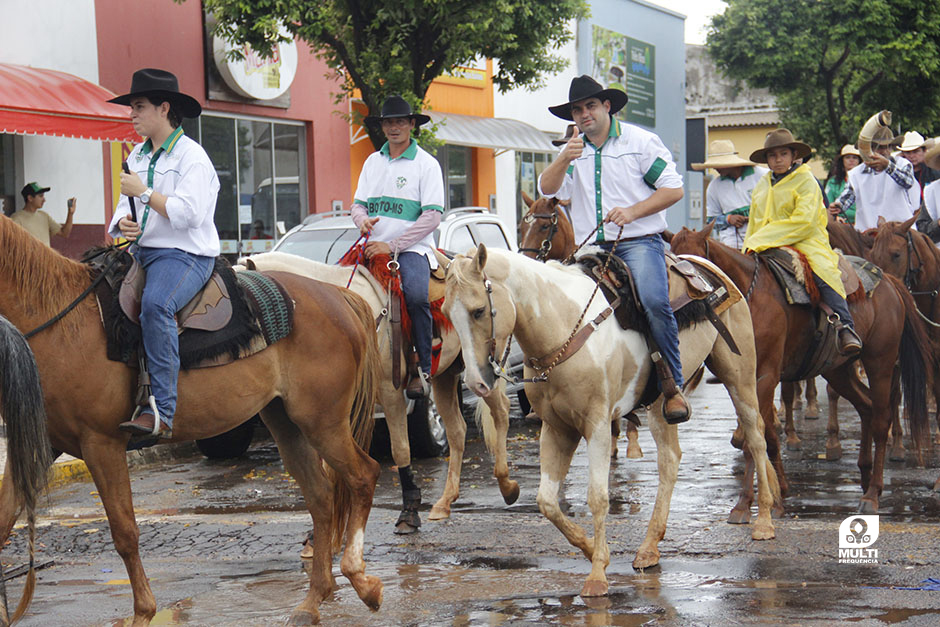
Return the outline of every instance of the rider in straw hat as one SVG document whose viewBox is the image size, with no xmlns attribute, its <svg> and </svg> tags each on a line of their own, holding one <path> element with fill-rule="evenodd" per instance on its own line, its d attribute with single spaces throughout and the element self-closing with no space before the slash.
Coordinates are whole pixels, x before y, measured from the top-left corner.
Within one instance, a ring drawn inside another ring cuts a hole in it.
<svg viewBox="0 0 940 627">
<path fill-rule="evenodd" d="M 596 232 L 596 243 L 625 261 L 634 275 L 643 279 L 636 282 L 637 293 L 651 328 L 654 359 L 665 399 L 663 410 L 666 421 L 674 424 L 688 420 L 692 412 L 681 392 L 683 376 L 679 351 L 677 325 L 670 305 L 662 233 L 666 228 L 665 210 L 683 197 L 682 181 L 670 154 L 658 136 L 639 127 L 623 123 L 612 116 L 627 104 L 627 93 L 618 89 L 605 89 L 591 77 L 584 75 L 572 80 L 569 90 L 569 102 L 548 108 L 556 116 L 575 123 L 583 135 L 575 135 L 565 144 L 556 160 L 545 169 L 539 179 L 539 190 L 542 195 L 571 201 L 571 216 L 576 239 L 582 241 Z M 613 247 L 623 226 L 620 243 Z"/>
<path fill-rule="evenodd" d="M 763 148 L 751 154 L 750 159 L 758 163 L 767 163 L 772 170 L 762 178 L 752 194 L 751 212 L 744 244 L 745 251 L 761 252 L 768 249 L 785 246 L 793 247 L 805 255 L 813 271 L 813 279 L 820 293 L 821 299 L 838 317 L 841 324 L 838 334 L 839 351 L 845 355 L 857 354 L 861 349 L 861 341 L 854 329 L 854 323 L 845 300 L 845 290 L 838 267 L 838 257 L 829 244 L 827 228 L 828 217 L 822 201 L 821 190 L 808 165 L 798 162 L 808 158 L 813 150 L 806 144 L 795 140 L 789 130 L 781 128 L 767 134 Z"/>
<path fill-rule="evenodd" d="M 214 213 L 220 185 L 214 166 L 203 148 L 185 135 L 180 125 L 183 118 L 199 117 L 202 106 L 192 97 L 180 92 L 176 76 L 164 70 L 142 69 L 133 74 L 130 92 L 109 101 L 130 106 L 130 117 L 136 132 L 147 140 L 133 149 L 126 160 L 131 173 L 121 173 L 121 195 L 108 231 L 112 237 L 123 237 L 138 244 L 135 256 L 147 274 L 141 305 L 140 319 L 143 342 L 149 368 L 152 390 L 159 417 L 148 407 L 135 418 L 120 425 L 120 429 L 136 435 L 152 435 L 169 439 L 176 407 L 179 366 L 179 345 L 175 314 L 197 294 L 209 279 L 220 251 L 220 242 L 214 222 Z M 128 200 L 129 196 L 135 198 L 137 214 L 135 221 Z"/>
<path fill-rule="evenodd" d="M 847 185 L 837 200 L 830 205 L 830 210 L 847 212 L 855 208 L 855 228 L 859 231 L 865 231 L 877 227 L 878 218 L 882 217 L 887 221 L 906 221 L 916 212 L 920 204 L 920 189 L 914 177 L 912 164 L 905 159 L 898 159 L 890 154 L 894 137 L 888 128 L 878 128 L 872 139 L 873 156 L 871 160 L 849 172 Z"/>
<path fill-rule="evenodd" d="M 897 147 L 901 156 L 911 162 L 915 179 L 921 187 L 921 198 L 923 198 L 923 188 L 929 183 L 940 178 L 940 172 L 930 167 L 925 164 L 926 140 L 918 131 L 908 131 L 902 136 L 895 139 L 894 143 Z"/>
<path fill-rule="evenodd" d="M 760 179 L 768 170 L 740 157 L 731 140 L 716 140 L 710 143 L 707 159 L 704 163 L 691 163 L 692 170 L 701 171 L 711 167 L 717 170 L 719 177 L 709 183 L 706 194 L 706 213 L 708 221 L 715 219 L 714 231 L 718 234 L 719 241 L 736 249 L 742 248 L 749 213 L 752 191 Z"/>
<path fill-rule="evenodd" d="M 940 247 L 940 223 L 938 219 L 940 215 L 940 179 L 927 184 L 923 192 L 923 200 L 916 223 L 917 230 L 927 235 Z M 940 143 L 929 148 L 924 155 L 924 161 L 925 167 L 940 171 Z"/>
</svg>

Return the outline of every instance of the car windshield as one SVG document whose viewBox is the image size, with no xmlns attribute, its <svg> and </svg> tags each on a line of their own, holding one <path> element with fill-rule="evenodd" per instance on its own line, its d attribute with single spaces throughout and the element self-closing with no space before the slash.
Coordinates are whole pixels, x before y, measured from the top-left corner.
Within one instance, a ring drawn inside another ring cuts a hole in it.
<svg viewBox="0 0 940 627">
<path fill-rule="evenodd" d="M 277 247 L 277 251 L 298 255 L 313 260 L 329 264 L 335 264 L 347 251 L 360 235 L 358 229 L 348 228 L 342 229 L 299 230 L 283 238 Z"/>
</svg>

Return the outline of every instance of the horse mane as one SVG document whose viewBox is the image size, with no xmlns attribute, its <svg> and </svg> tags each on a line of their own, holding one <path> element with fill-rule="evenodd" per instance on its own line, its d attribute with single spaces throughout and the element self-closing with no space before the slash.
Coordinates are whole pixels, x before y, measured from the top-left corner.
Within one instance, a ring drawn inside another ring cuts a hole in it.
<svg viewBox="0 0 940 627">
<path fill-rule="evenodd" d="M 62 255 L 39 241 L 24 229 L 5 216 L 0 216 L 0 249 L 3 253 L 0 257 L 0 275 L 8 279 L 7 289 L 11 289 L 20 302 L 34 314 L 51 317 L 66 307 L 90 281 L 90 275 L 87 267 Z"/>
</svg>

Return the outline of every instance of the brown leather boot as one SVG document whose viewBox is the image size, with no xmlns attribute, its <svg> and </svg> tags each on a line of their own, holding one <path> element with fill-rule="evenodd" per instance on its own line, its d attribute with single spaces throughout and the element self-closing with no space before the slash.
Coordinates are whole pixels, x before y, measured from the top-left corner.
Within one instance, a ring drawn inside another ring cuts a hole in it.
<svg viewBox="0 0 940 627">
<path fill-rule="evenodd" d="M 405 390 L 407 398 L 416 399 L 426 397 L 430 394 L 429 376 L 424 373 L 419 366 L 416 376 L 412 376 L 407 385 Z"/>
<path fill-rule="evenodd" d="M 853 356 L 859 354 L 862 348 L 862 342 L 852 327 L 845 326 L 839 331 L 838 340 L 838 349 L 841 354 L 845 356 Z"/>
<path fill-rule="evenodd" d="M 692 412 L 691 407 L 680 391 L 676 391 L 676 393 L 670 397 L 665 399 L 663 406 L 663 414 L 667 424 L 674 425 L 689 421 Z"/>
<path fill-rule="evenodd" d="M 154 414 L 148 411 L 145 411 L 138 415 L 135 419 L 121 423 L 118 428 L 123 431 L 128 432 L 136 436 L 147 436 L 154 435 L 153 431 L 155 419 Z M 160 429 L 155 435 L 162 439 L 169 439 L 172 435 L 171 428 L 161 419 Z"/>
</svg>

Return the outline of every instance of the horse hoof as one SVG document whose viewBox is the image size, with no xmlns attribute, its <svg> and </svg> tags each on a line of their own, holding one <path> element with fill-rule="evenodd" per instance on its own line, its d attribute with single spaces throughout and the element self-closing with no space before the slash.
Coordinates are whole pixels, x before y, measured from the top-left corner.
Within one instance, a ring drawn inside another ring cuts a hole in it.
<svg viewBox="0 0 940 627">
<path fill-rule="evenodd" d="M 303 559 L 312 559 L 314 555 L 314 551 L 311 544 L 308 540 L 307 542 L 305 542 L 299 557 Z"/>
<path fill-rule="evenodd" d="M 842 457 L 842 449 L 841 444 L 833 447 L 826 447 L 826 461 L 839 461 Z"/>
<path fill-rule="evenodd" d="M 786 447 L 788 451 L 800 451 L 802 448 L 802 443 L 799 439 L 790 440 L 788 439 L 786 443 Z"/>
<path fill-rule="evenodd" d="M 804 420 L 813 421 L 818 420 L 819 416 L 817 411 L 817 413 L 808 413 L 804 415 Z"/>
<path fill-rule="evenodd" d="M 512 480 L 508 482 L 510 486 L 505 491 L 501 490 L 505 504 L 510 505 L 514 504 L 517 500 L 520 493 L 520 489 L 517 481 Z"/>
<path fill-rule="evenodd" d="M 656 566 L 659 564 L 659 555 L 658 551 L 639 551 L 632 564 L 633 568 L 636 570 L 642 570 Z"/>
<path fill-rule="evenodd" d="M 875 502 L 874 503 L 871 499 L 863 498 L 860 501 L 857 511 L 857 513 L 862 514 L 874 515 L 878 513 L 878 508 Z"/>
<path fill-rule="evenodd" d="M 749 509 L 739 508 L 735 507 L 730 513 L 727 522 L 731 524 L 748 524 L 750 521 L 750 516 L 751 514 Z"/>
<path fill-rule="evenodd" d="M 780 503 L 775 503 L 771 510 L 771 517 L 774 519 L 782 519 L 785 514 L 785 510 L 784 506 Z"/>
<path fill-rule="evenodd" d="M 356 589 L 361 599 L 371 611 L 377 611 L 380 609 L 383 599 L 384 586 L 379 578 L 371 575 L 365 575 L 365 585 L 360 589 Z"/>
<path fill-rule="evenodd" d="M 580 594 L 583 597 L 601 597 L 607 595 L 609 587 L 607 581 L 599 580 L 587 580 L 584 585 Z"/>
<path fill-rule="evenodd" d="M 743 450 L 744 444 L 744 438 L 736 435 L 732 435 L 731 444 L 735 449 L 739 450 Z"/>
<path fill-rule="evenodd" d="M 399 535 L 409 535 L 417 533 L 419 530 L 419 528 L 408 523 L 409 522 L 402 521 L 397 523 L 394 530 L 394 534 Z"/>
<path fill-rule="evenodd" d="M 639 445 L 636 446 L 628 445 L 627 452 L 627 459 L 639 459 L 643 458 L 643 454 L 642 450 Z"/>
<path fill-rule="evenodd" d="M 428 516 L 428 520 L 431 521 L 444 520 L 449 518 L 451 511 L 449 506 L 444 506 L 435 504 L 430 511 Z"/>
<path fill-rule="evenodd" d="M 291 616 L 288 622 L 288 625 L 295 626 L 314 625 L 320 622 L 319 614 L 318 610 L 316 613 L 305 610 L 294 611 Z"/>
<path fill-rule="evenodd" d="M 892 448 L 889 456 L 889 460 L 893 462 L 904 462 L 906 458 L 906 453 L 904 448 Z"/>
<path fill-rule="evenodd" d="M 775 529 L 771 523 L 756 523 L 752 531 L 752 539 L 757 541 L 764 540 L 769 540 L 775 538 Z"/>
</svg>

